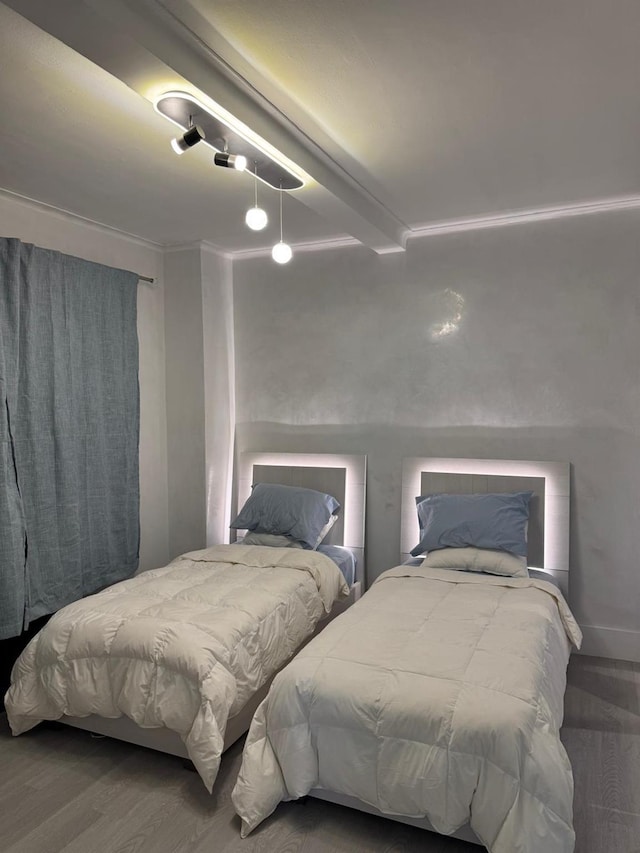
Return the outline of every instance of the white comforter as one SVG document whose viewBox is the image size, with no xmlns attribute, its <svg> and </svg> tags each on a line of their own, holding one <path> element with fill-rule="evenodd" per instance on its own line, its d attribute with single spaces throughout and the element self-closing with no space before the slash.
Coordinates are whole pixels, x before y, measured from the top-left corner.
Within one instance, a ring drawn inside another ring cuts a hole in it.
<svg viewBox="0 0 640 853">
<path fill-rule="evenodd" d="M 26 731 L 45 719 L 94 714 L 114 718 L 124 714 L 143 727 L 165 726 L 181 735 L 189 755 L 209 791 L 217 775 L 227 718 L 237 712 L 314 630 L 319 619 L 330 610 L 334 601 L 349 592 L 338 567 L 326 556 L 307 550 L 235 545 L 222 545 L 183 555 L 164 568 L 149 571 L 65 607 L 55 615 L 25 649 L 14 667 L 11 686 L 4 701 L 14 736 Z"/>
<path fill-rule="evenodd" d="M 559 738 L 570 641 L 579 647 L 581 634 L 560 592 L 547 582 L 402 566 L 382 574 L 362 600 L 330 625 L 279 674 L 255 716 L 246 742 L 242 767 L 232 796 L 245 836 L 282 801 L 298 798 L 318 787 L 354 797 L 386 813 L 428 818 L 439 832 L 450 834 L 467 822 L 492 853 L 568 853 L 573 850 L 572 807 L 573 781 L 569 761 Z"/>
</svg>

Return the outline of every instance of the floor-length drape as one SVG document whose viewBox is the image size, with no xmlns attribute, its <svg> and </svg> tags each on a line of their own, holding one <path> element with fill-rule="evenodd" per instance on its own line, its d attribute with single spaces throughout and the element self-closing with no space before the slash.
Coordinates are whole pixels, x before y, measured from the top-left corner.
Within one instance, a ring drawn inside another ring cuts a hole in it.
<svg viewBox="0 0 640 853">
<path fill-rule="evenodd" d="M 0 639 L 19 634 L 29 622 L 89 593 L 131 575 L 137 567 L 139 544 L 139 477 L 138 454 L 139 426 L 138 351 L 136 319 L 137 275 L 5 238 L 0 239 Z"/>
</svg>

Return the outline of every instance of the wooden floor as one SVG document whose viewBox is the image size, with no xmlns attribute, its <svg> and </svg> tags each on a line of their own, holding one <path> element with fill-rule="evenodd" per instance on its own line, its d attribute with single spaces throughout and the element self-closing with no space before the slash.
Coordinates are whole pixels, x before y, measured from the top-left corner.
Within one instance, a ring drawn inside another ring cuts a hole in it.
<svg viewBox="0 0 640 853">
<path fill-rule="evenodd" d="M 240 765 L 242 741 L 225 754 L 212 797 L 207 792 L 196 774 L 185 769 L 181 760 L 54 724 L 44 724 L 17 739 L 10 736 L 4 715 L 0 718 L 0 852 L 5 853 L 233 853 L 337 853 L 343 851 L 390 853 L 421 851 L 428 853 L 473 853 L 481 848 L 315 800 L 283 805 L 246 840 L 240 840 L 238 821 L 229 798 Z M 640 665 L 574 655 L 570 664 L 563 737 L 573 765 L 576 785 L 575 820 L 578 853 L 640 853 Z"/>
</svg>

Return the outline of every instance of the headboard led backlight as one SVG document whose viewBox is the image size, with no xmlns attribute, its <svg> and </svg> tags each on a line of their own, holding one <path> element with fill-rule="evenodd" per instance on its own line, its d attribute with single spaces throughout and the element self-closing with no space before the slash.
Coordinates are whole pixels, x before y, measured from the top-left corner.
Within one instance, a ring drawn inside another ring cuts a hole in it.
<svg viewBox="0 0 640 853">
<path fill-rule="evenodd" d="M 366 456 L 358 455 L 278 453 L 274 452 L 248 452 L 240 455 L 238 466 L 237 495 L 237 511 L 250 495 L 252 486 L 258 482 L 278 483 L 306 487 L 331 494 L 342 504 L 342 511 L 328 541 L 348 547 L 356 554 L 356 579 L 364 583 L 364 538 L 366 471 Z"/>
<path fill-rule="evenodd" d="M 532 461 L 414 457 L 403 459 L 401 541 L 402 560 L 406 560 L 419 539 L 419 529 L 416 510 L 415 497 L 421 494 L 436 492 L 456 494 L 532 490 L 536 496 L 531 502 L 529 563 L 531 567 L 542 569 L 554 575 L 565 593 L 568 589 L 569 557 L 569 504 L 570 486 L 569 465 L 565 463 Z"/>
</svg>

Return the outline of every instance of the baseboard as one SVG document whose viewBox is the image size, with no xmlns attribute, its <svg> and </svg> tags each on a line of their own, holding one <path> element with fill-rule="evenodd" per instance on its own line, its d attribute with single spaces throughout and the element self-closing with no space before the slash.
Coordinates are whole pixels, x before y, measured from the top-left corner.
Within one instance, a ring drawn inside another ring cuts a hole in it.
<svg viewBox="0 0 640 853">
<path fill-rule="evenodd" d="M 602 627 L 580 625 L 583 633 L 583 643 L 580 652 L 582 654 L 621 660 L 640 662 L 640 631 Z"/>
</svg>

